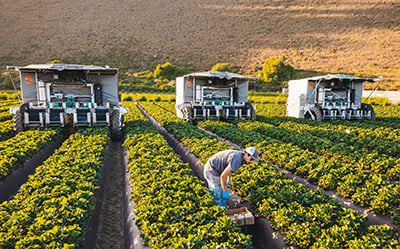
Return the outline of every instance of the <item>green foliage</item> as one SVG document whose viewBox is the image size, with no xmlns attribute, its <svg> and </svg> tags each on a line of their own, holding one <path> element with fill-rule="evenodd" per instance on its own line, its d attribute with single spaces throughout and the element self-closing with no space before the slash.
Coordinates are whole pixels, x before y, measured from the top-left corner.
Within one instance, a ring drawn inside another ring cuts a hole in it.
<svg viewBox="0 0 400 249">
<path fill-rule="evenodd" d="M 172 80 L 187 73 L 186 70 L 184 70 L 175 65 L 170 64 L 172 63 L 167 62 L 164 64 L 158 64 L 153 74 L 154 78 L 161 78 L 165 79 Z"/>
<path fill-rule="evenodd" d="M 225 214 L 225 209 L 215 205 L 210 192 L 201 181 L 194 177 L 189 165 L 181 161 L 179 157 L 175 155 L 165 139 L 158 133 L 150 123 L 132 103 L 124 103 L 130 110 L 127 116 L 127 139 L 123 145 L 129 149 L 128 159 L 129 158 L 128 174 L 133 187 L 131 195 L 131 199 L 135 201 L 135 209 L 136 223 L 140 228 L 142 237 L 145 243 L 154 248 L 242 248 L 246 249 L 251 247 L 250 237 L 240 233 L 240 229 L 235 226 Z M 154 116 L 160 119 L 165 120 L 169 119 L 170 125 L 180 128 L 183 136 L 190 134 L 190 129 L 199 130 L 191 125 L 184 127 L 173 119 L 180 120 L 176 116 L 165 117 L 169 114 L 153 104 L 146 102 L 142 102 L 146 109 L 166 113 Z M 181 128 L 189 128 L 185 130 Z"/>
<path fill-rule="evenodd" d="M 0 84 L 4 86 L 7 89 L 14 89 L 12 82 L 9 75 L 7 71 L 4 71 L 6 72 L 0 74 Z M 11 76 L 14 80 L 14 82 L 14 83 L 18 85 L 18 82 L 15 81 L 18 77 L 18 73 L 14 71 L 10 71 L 11 75 Z M 1 99 L 7 99 L 6 95 L 9 95 L 5 93 L 1 93 L 0 96 Z"/>
<path fill-rule="evenodd" d="M 12 120 L 8 120 L 6 121 L 0 122 L 0 141 L 6 140 L 7 139 L 14 135 L 14 121 Z"/>
<path fill-rule="evenodd" d="M 24 163 L 31 157 L 35 155 L 42 149 L 51 142 L 59 135 L 60 131 L 59 129 L 47 129 L 45 130 L 29 130 L 25 132 L 18 133 L 16 136 L 5 141 L 0 142 L 0 151 L 2 152 L 0 156 L 0 179 L 4 178 L 9 175 L 18 168 L 23 166 Z M 0 124 L 6 123 L 4 122 Z"/>
<path fill-rule="evenodd" d="M 226 63 L 218 63 L 216 64 L 212 67 L 210 71 L 216 71 L 229 72 L 233 72 L 232 68 L 231 68 L 230 64 Z"/>
<path fill-rule="evenodd" d="M 108 136 L 108 129 L 104 128 L 99 129 L 89 128 L 71 135 L 58 150 L 41 165 L 36 168 L 35 174 L 30 176 L 28 181 L 21 187 L 13 199 L 0 203 L 0 248 L 82 248 L 85 233 L 84 229 L 94 208 L 94 193 L 97 188 L 97 184 L 109 141 Z"/>
<path fill-rule="evenodd" d="M 284 58 L 276 58 L 272 57 L 265 61 L 262 71 L 260 73 L 260 79 L 265 82 L 269 84 L 272 88 L 280 88 L 283 84 L 289 80 L 294 76 L 295 70 L 293 67 L 285 63 Z"/>
<path fill-rule="evenodd" d="M 132 98 L 129 96 L 127 97 L 121 100 L 126 101 L 132 101 Z"/>
<path fill-rule="evenodd" d="M 248 200 L 250 205 L 258 209 L 262 216 L 269 220 L 273 229 L 285 234 L 285 241 L 297 248 L 355 248 L 350 245 L 354 245 L 370 245 L 376 241 L 381 245 L 396 245 L 396 233 L 389 231 L 384 226 L 366 230 L 366 217 L 342 206 L 319 190 L 315 191 L 286 178 L 286 175 L 271 164 L 261 161 L 257 164 L 250 164 L 240 168 L 234 176 L 230 187 L 244 199 Z M 365 180 L 374 175 L 367 171 L 353 171 L 351 163 L 344 161 L 344 155 L 335 155 L 327 150 L 336 144 L 319 137 L 305 136 L 304 132 L 298 134 L 283 127 L 275 127 L 283 123 L 282 119 L 268 119 L 275 120 L 274 124 L 270 124 L 254 122 L 239 122 L 235 125 L 224 122 L 207 120 L 196 124 L 243 147 L 253 145 L 259 149 L 263 158 L 300 176 L 308 177 L 310 183 L 318 184 L 322 187 L 328 189 L 334 187 L 344 179 L 346 179 L 342 189 L 351 196 L 355 189 L 360 189 L 360 184 L 367 186 L 360 191 L 367 197 L 376 196 L 375 201 L 370 203 L 374 211 L 382 213 L 391 211 L 392 207 L 386 204 L 398 202 L 400 189 L 397 185 L 382 188 L 386 183 L 382 177 L 371 179 L 370 184 L 364 184 Z M 169 132 L 173 134 L 195 155 L 204 163 L 211 155 L 223 149 L 223 145 L 228 145 L 199 132 L 195 127 L 188 125 L 171 114 L 151 103 L 144 102 L 139 104 L 162 124 Z M 314 151 L 321 149 L 322 157 L 301 147 L 312 146 L 308 148 Z M 397 208 L 396 213 L 397 222 L 400 212 Z M 377 229 L 384 233 L 376 233 Z M 377 247 L 381 248 L 395 248 L 393 247 Z M 291 126 L 295 125 L 292 121 Z"/>
</svg>

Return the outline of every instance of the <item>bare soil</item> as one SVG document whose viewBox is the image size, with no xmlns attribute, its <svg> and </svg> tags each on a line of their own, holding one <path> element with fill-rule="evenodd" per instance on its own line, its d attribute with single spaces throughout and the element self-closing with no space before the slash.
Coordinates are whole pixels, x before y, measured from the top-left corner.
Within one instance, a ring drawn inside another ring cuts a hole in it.
<svg viewBox="0 0 400 249">
<path fill-rule="evenodd" d="M 123 200 L 124 196 L 124 178 L 123 151 L 120 143 L 116 142 L 110 142 L 108 162 L 108 171 L 104 191 L 99 219 L 99 223 L 96 238 L 95 247 L 91 248 L 102 249 L 112 249 L 117 248 L 121 249 L 124 248 L 124 204 Z"/>
<path fill-rule="evenodd" d="M 23 1 L 1 0 L 0 11 L 0 65 L 42 63 L 57 59 L 72 63 L 84 63 L 107 64 L 111 66 L 130 68 L 135 70 L 154 69 L 157 64 L 168 61 L 179 66 L 199 70 L 207 70 L 217 63 L 229 63 L 240 68 L 243 73 L 255 73 L 269 57 L 287 57 L 287 61 L 298 69 L 322 72 L 338 72 L 369 76 L 384 76 L 387 81 L 382 85 L 400 86 L 400 3 L 396 0 L 347 0 L 343 1 L 331 0 L 322 1 L 304 0 L 274 0 L 270 1 L 248 0 L 197 1 L 193 0 L 120 0 L 116 1 L 98 0 L 72 1 L 52 0 L 41 0 Z"/>
</svg>

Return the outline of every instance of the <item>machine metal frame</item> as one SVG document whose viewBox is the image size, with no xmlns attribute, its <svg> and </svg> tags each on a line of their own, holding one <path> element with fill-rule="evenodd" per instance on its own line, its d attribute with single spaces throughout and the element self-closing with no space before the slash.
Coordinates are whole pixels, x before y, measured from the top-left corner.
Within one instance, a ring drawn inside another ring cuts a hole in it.
<svg viewBox="0 0 400 249">
<path fill-rule="evenodd" d="M 363 82 L 367 81 L 371 82 L 384 80 L 381 78 L 367 78 L 355 77 L 342 74 L 338 74 L 330 75 L 320 76 L 297 80 L 293 80 L 289 81 L 288 96 L 286 111 L 288 116 L 320 121 L 330 119 L 338 119 L 347 120 L 362 119 L 375 120 L 375 113 L 371 105 L 362 103 L 362 98 Z"/>
<path fill-rule="evenodd" d="M 256 120 L 255 108 L 247 101 L 248 95 L 248 82 L 257 78 L 241 76 L 243 75 L 228 72 L 212 71 L 210 72 L 199 72 L 185 75 L 176 79 L 176 104 L 177 116 L 188 122 L 197 120 L 216 119 L 249 119 Z"/>
<path fill-rule="evenodd" d="M 22 101 L 21 106 L 11 108 L 10 111 L 14 116 L 15 131 L 18 132 L 34 127 L 56 126 L 63 127 L 70 123 L 75 127 L 109 126 L 111 130 L 111 135 L 114 140 L 120 139 L 123 135 L 124 122 L 123 115 L 128 109 L 119 106 L 117 73 L 119 69 L 106 67 L 70 64 L 35 64 L 24 67 L 7 66 L 8 70 L 13 69 L 19 72 L 22 97 Z"/>
</svg>

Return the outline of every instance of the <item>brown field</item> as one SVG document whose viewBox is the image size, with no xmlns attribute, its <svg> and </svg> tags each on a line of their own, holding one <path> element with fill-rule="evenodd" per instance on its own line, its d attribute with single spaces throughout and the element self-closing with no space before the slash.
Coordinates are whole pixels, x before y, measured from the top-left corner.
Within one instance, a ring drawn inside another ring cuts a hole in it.
<svg viewBox="0 0 400 249">
<path fill-rule="evenodd" d="M 117 0 L 113 1 L 97 0 L 38 0 L 22 1 L 0 0 L 0 27 L 2 34 L 0 41 L 0 66 L 11 65 L 24 65 L 34 63 L 43 63 L 57 59 L 70 63 L 91 63 L 135 70 L 154 69 L 157 64 L 168 61 L 181 67 L 196 70 L 206 70 L 216 63 L 230 63 L 245 74 L 253 74 L 262 67 L 263 62 L 270 57 L 287 57 L 287 61 L 297 69 L 322 73 L 345 73 L 361 76 L 383 76 L 385 79 L 380 88 L 390 89 L 400 89 L 400 1 L 396 0 L 322 0 L 318 1 L 306 0 L 271 0 L 267 1 L 235 0 L 212 1 L 208 0 Z"/>
</svg>

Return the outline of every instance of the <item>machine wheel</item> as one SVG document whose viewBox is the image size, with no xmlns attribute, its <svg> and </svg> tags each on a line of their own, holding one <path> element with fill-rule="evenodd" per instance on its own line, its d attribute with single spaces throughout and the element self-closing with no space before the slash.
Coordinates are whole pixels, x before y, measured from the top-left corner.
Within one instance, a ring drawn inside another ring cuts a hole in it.
<svg viewBox="0 0 400 249">
<path fill-rule="evenodd" d="M 20 132 L 23 132 L 24 130 L 23 121 L 23 117 L 20 111 L 18 110 L 13 116 L 14 122 L 14 126 L 15 132 L 16 134 Z"/>
<path fill-rule="evenodd" d="M 315 106 L 310 109 L 310 110 L 314 117 L 316 121 L 322 121 L 322 114 L 319 108 Z M 313 120 L 311 115 L 308 112 L 305 116 L 305 119 L 309 120 Z"/>
<path fill-rule="evenodd" d="M 368 104 L 362 103 L 361 104 L 361 108 L 363 112 L 367 112 L 368 114 L 368 111 L 371 111 L 371 119 L 369 120 L 373 121 L 376 121 L 376 115 L 372 106 Z"/>
<path fill-rule="evenodd" d="M 254 106 L 251 103 L 247 102 L 246 101 L 245 105 L 247 109 L 250 109 L 250 118 L 248 119 L 253 120 L 255 121 L 256 119 L 256 115 Z"/>
<path fill-rule="evenodd" d="M 189 123 L 192 123 L 193 115 L 192 110 L 190 106 L 185 106 L 183 110 L 183 120 Z"/>
<path fill-rule="evenodd" d="M 114 141 L 120 141 L 123 137 L 124 135 L 122 126 L 123 125 L 119 123 L 124 121 L 120 121 L 120 114 L 119 110 L 114 110 L 112 111 L 111 122 L 111 139 Z"/>
<path fill-rule="evenodd" d="M 251 120 L 256 121 L 256 114 L 254 106 L 251 105 L 250 107 L 251 111 Z"/>
</svg>

